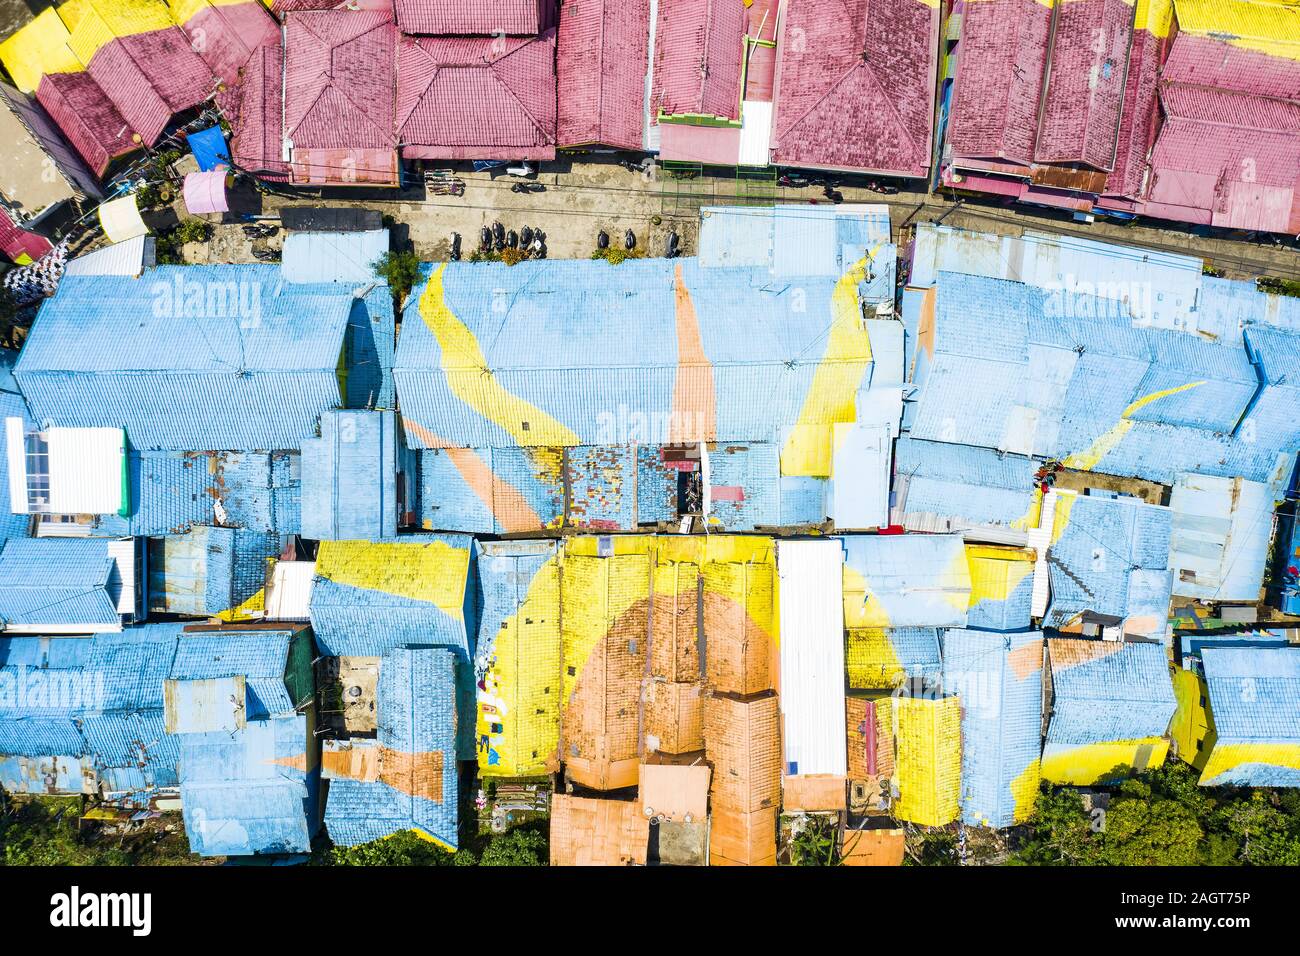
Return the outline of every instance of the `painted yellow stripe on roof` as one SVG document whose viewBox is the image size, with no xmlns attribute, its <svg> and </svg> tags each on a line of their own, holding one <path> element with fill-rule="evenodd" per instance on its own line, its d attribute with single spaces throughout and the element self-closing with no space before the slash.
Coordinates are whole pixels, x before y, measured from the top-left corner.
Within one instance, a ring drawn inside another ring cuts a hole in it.
<svg viewBox="0 0 1300 956">
<path fill-rule="evenodd" d="M 791 476 L 829 477 L 831 468 L 833 424 L 853 422 L 856 417 L 855 399 L 872 359 L 869 335 L 863 326 L 859 289 L 860 284 L 866 280 L 870 263 L 879 250 L 878 245 L 840 277 L 832 291 L 831 322 L 825 351 L 815 370 L 799 419 L 789 435 L 781 454 L 781 474 Z"/>
<path fill-rule="evenodd" d="M 220 620 L 232 622 L 259 619 L 264 616 L 265 608 L 265 588 L 261 588 L 248 599 L 236 607 L 225 610 L 216 615 Z"/>
<path fill-rule="evenodd" d="M 1146 764 L 1146 769 L 1154 769 L 1164 763 L 1168 753 L 1168 740 L 1162 736 L 1139 739 L 1104 742 L 1070 747 L 1050 746 L 1044 751 L 1041 767 L 1042 778 L 1054 783 L 1088 786 L 1109 778 L 1115 769 L 1123 766 L 1134 767 L 1139 749 L 1150 746 L 1151 754 Z"/>
<path fill-rule="evenodd" d="M 1133 426 L 1131 416 L 1142 408 L 1158 400 L 1204 385 L 1204 380 L 1154 392 L 1138 399 L 1125 408 L 1118 423 L 1098 438 L 1084 451 L 1072 454 L 1065 459 L 1064 463 L 1066 467 L 1085 471 L 1089 471 L 1096 467 L 1103 458 L 1117 447 Z"/>
<path fill-rule="evenodd" d="M 175 25 L 167 6 L 160 0 L 70 0 L 58 10 L 71 34 L 69 45 L 72 51 L 83 64 L 88 66 L 95 53 L 112 40 L 142 33 L 167 29 Z"/>
<path fill-rule="evenodd" d="M 1173 0 L 1138 0 L 1135 10 L 1134 30 L 1144 30 L 1161 39 L 1168 37 L 1172 26 L 1173 16 Z"/>
<path fill-rule="evenodd" d="M 63 21 L 53 8 L 48 8 L 0 44 L 0 60 L 19 90 L 25 93 L 34 93 L 39 85 L 41 76 L 48 73 L 77 72 L 84 68 L 69 46 L 71 36 Z"/>
<path fill-rule="evenodd" d="M 973 607 L 982 601 L 1005 602 L 1021 583 L 1034 572 L 1034 554 L 1023 549 L 980 545 L 966 545 L 965 552 L 970 569 L 971 587 L 969 606 Z"/>
<path fill-rule="evenodd" d="M 846 564 L 843 567 L 843 589 L 845 626 L 857 628 L 885 628 L 891 626 L 888 613 L 874 593 L 863 574 Z"/>
<path fill-rule="evenodd" d="M 1041 761 L 1036 757 L 1023 771 L 1012 780 L 1010 790 L 1014 802 L 1013 821 L 1018 824 L 1028 819 L 1033 813 L 1041 781 Z"/>
<path fill-rule="evenodd" d="M 845 651 L 845 668 L 850 687 L 856 689 L 881 689 L 901 686 L 906 676 L 905 668 L 888 636 L 887 629 L 878 627 L 862 628 L 848 628 Z"/>
<path fill-rule="evenodd" d="M 490 765 L 488 749 L 480 744 L 478 756 L 480 772 L 484 775 L 512 777 L 544 773 L 558 746 L 560 698 L 556 681 L 562 667 L 560 620 L 560 553 L 555 553 L 537 570 L 516 613 L 504 619 L 493 641 L 489 663 L 478 697 L 477 736 L 488 738 L 488 746 L 497 752 L 498 762 Z M 501 732 L 493 733 L 492 725 L 501 725 Z"/>
<path fill-rule="evenodd" d="M 339 584 L 391 594 L 430 603 L 456 619 L 463 619 L 463 606 L 470 559 L 469 549 L 457 547 L 442 541 L 415 543 L 343 541 L 339 542 L 320 542 L 315 572 L 321 577 Z"/>
<path fill-rule="evenodd" d="M 426 325 L 437 339 L 440 347 L 442 368 L 453 393 L 478 413 L 510 434 L 520 446 L 575 446 L 582 443 L 576 433 L 534 405 L 510 393 L 495 380 L 480 346 L 473 333 L 451 310 L 446 303 L 443 278 L 446 267 L 445 262 L 433 272 L 417 307 Z"/>
<path fill-rule="evenodd" d="M 1211 785 L 1219 778 L 1244 764 L 1262 764 L 1273 767 L 1300 770 L 1300 744 L 1260 742 L 1254 743 L 1214 744 L 1200 779 L 1201 785 Z"/>
<path fill-rule="evenodd" d="M 960 718 L 959 699 L 955 696 L 939 699 L 898 697 L 893 702 L 897 752 L 897 773 L 899 796 L 892 807 L 895 818 L 927 826 L 942 826 L 954 821 L 958 816 L 960 792 Z"/>
<path fill-rule="evenodd" d="M 1172 680 L 1176 703 L 1176 710 L 1170 726 L 1170 735 L 1177 747 L 1178 756 L 1197 770 L 1203 770 L 1210 755 L 1214 739 L 1209 713 L 1203 701 L 1208 700 L 1208 689 L 1203 679 L 1195 672 L 1175 667 Z"/>
<path fill-rule="evenodd" d="M 1174 4 L 1180 31 L 1211 37 L 1241 48 L 1293 60 L 1300 60 L 1300 4 L 1263 2 L 1259 0 L 1177 0 Z"/>
<path fill-rule="evenodd" d="M 180 25 L 184 25 L 198 13 L 214 7 L 233 6 L 250 2 L 250 0 L 165 0 L 173 20 Z"/>
</svg>

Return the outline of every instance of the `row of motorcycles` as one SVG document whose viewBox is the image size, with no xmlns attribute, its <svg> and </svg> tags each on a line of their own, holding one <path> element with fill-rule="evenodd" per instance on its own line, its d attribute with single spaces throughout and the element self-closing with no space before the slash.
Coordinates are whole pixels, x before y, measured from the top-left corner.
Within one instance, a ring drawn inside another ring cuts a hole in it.
<svg viewBox="0 0 1300 956">
<path fill-rule="evenodd" d="M 546 235 L 542 230 L 526 225 L 518 231 L 506 229 L 500 221 L 496 221 L 490 226 L 482 226 L 479 237 L 479 251 L 485 253 L 494 251 L 499 253 L 508 248 L 520 250 L 530 257 L 540 259 L 546 258 Z M 451 244 L 450 259 L 457 262 L 461 257 L 461 237 L 459 233 L 453 233 Z"/>
<path fill-rule="evenodd" d="M 797 173 L 782 174 L 778 180 L 778 186 L 789 188 L 803 188 L 811 186 L 821 186 L 825 197 L 835 204 L 843 203 L 844 196 L 838 187 L 844 185 L 843 181 L 826 177 L 812 177 Z M 879 194 L 891 195 L 899 193 L 897 186 L 878 180 L 873 179 L 858 183 L 861 187 Z"/>
<path fill-rule="evenodd" d="M 670 231 L 666 239 L 665 257 L 670 259 L 680 256 L 680 236 L 674 231 Z M 623 246 L 628 251 L 633 251 L 637 246 L 637 238 L 634 231 L 629 227 L 624 236 Z M 597 249 L 602 250 L 608 249 L 611 241 L 609 234 L 605 230 L 600 230 L 597 235 Z"/>
</svg>

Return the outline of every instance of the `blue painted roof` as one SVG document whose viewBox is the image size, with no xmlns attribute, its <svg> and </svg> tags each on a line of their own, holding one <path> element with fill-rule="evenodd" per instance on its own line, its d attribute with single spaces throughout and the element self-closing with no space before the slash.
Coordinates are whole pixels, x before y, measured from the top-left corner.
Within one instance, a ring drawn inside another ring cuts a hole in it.
<svg viewBox="0 0 1300 956">
<path fill-rule="evenodd" d="M 1051 667 L 1053 693 L 1052 715 L 1046 739 L 1049 744 L 1069 746 L 1164 736 L 1176 706 L 1165 647 L 1155 643 L 1109 642 L 1057 638 L 1048 641 L 1048 657 Z M 1074 662 L 1081 649 L 1090 652 Z"/>
<path fill-rule="evenodd" d="M 1144 327 L 1115 312 L 1114 302 L 1079 294 L 1062 295 L 1010 280 L 943 272 L 937 276 L 934 355 L 908 419 L 912 437 L 1057 457 L 1086 453 L 1103 436 L 1109 436 L 1094 467 L 1098 472 L 1170 483 L 1179 472 L 1193 471 L 1268 482 L 1279 453 L 1300 449 L 1300 424 L 1293 413 L 1296 391 L 1281 376 L 1300 353 L 1300 333 L 1259 324 L 1229 331 L 1216 343 L 1173 329 Z M 1122 420 L 1127 431 L 1115 432 Z"/>
<path fill-rule="evenodd" d="M 423 527 L 445 531 L 494 534 L 526 530 L 535 515 L 537 528 L 557 525 L 564 517 L 564 485 L 557 450 L 545 449 L 500 447 L 454 451 L 431 449 L 420 452 L 420 516 Z M 481 463 L 492 476 L 492 491 L 475 490 L 460 464 L 469 456 Z M 531 515 L 508 512 L 495 504 L 516 492 L 531 509 Z"/>
<path fill-rule="evenodd" d="M 702 209 L 698 249 L 700 266 L 707 268 L 761 267 L 779 276 L 840 275 L 863 255 L 863 249 L 889 243 L 891 234 L 889 208 L 883 205 L 861 206 L 817 206 L 805 204 L 782 204 L 765 207 L 707 207 Z M 894 282 L 891 266 L 888 282 Z"/>
<path fill-rule="evenodd" d="M 392 293 L 386 284 L 380 283 L 355 300 L 350 314 L 346 345 L 346 406 L 353 408 L 377 408 L 392 409 L 396 407 L 396 397 L 392 371 L 396 344 L 395 314 Z"/>
<path fill-rule="evenodd" d="M 148 270 L 140 279 L 109 276 L 71 276 L 44 302 L 14 372 L 37 421 L 60 425 L 124 427 L 134 448 L 183 450 L 296 448 L 302 439 L 313 435 L 318 414 L 340 403 L 338 367 L 353 299 L 351 289 L 284 284 L 276 266 L 163 266 Z"/>
<path fill-rule="evenodd" d="M 1162 622 L 1167 618 L 1172 587 L 1172 572 L 1167 565 L 1173 513 L 1167 507 L 1150 505 L 1134 498 L 1078 495 L 1069 510 L 1068 521 L 1058 540 L 1049 548 L 1048 559 L 1051 582 L 1051 598 L 1045 623 L 1057 628 L 1086 611 L 1119 617 L 1151 616 Z"/>
<path fill-rule="evenodd" d="M 854 626 L 852 602 L 861 601 L 864 611 L 885 627 L 960 627 L 966 624 L 971 584 L 962 537 L 957 535 L 848 535 L 842 538 L 845 548 L 845 609 L 847 626 Z M 855 574 L 865 580 L 866 594 L 859 596 Z"/>
<path fill-rule="evenodd" d="M 87 638 L 20 637 L 0 641 L 0 755 L 87 757 L 87 766 L 97 771 L 101 782 L 111 793 L 177 785 L 178 742 L 163 731 L 163 684 L 175 655 L 181 624 L 151 624 Z"/>
<path fill-rule="evenodd" d="M 336 777 L 330 780 L 324 821 L 332 840 L 339 845 L 355 845 L 408 829 L 419 829 L 454 849 L 457 845 L 458 799 L 456 753 L 457 748 L 456 703 L 458 688 L 455 657 L 450 651 L 432 648 L 399 648 L 386 653 L 381 663 L 377 699 L 378 745 L 388 751 L 414 757 L 408 769 L 400 758 L 389 762 L 393 772 L 387 779 L 367 782 Z M 431 763 L 431 754 L 441 754 L 441 776 L 435 800 L 420 771 Z"/>
<path fill-rule="evenodd" d="M 969 525 L 1008 526 L 1025 516 L 1031 503 L 1037 464 L 1033 459 L 1017 455 L 1001 455 L 992 449 L 900 437 L 895 446 L 895 473 L 901 479 L 906 477 L 906 494 L 898 505 L 904 514 L 930 514 L 956 521 L 954 528 Z"/>
<path fill-rule="evenodd" d="M 9 482 L 0 480 L 0 543 L 16 537 L 25 537 L 29 534 L 30 518 L 26 513 L 14 514 L 11 505 Z M 18 417 L 24 420 L 25 427 L 30 427 L 30 419 L 25 402 L 21 396 L 8 391 L 0 391 L 0 423 L 8 417 Z M 0 441 L 0 474 L 7 476 L 9 467 L 7 443 Z"/>
<path fill-rule="evenodd" d="M 297 766 L 305 761 L 307 722 L 303 715 L 251 721 L 234 733 L 222 731 L 180 734 L 180 781 L 185 827 L 192 851 L 205 856 L 224 856 L 308 852 L 315 828 L 316 770 L 310 776 Z"/>
<path fill-rule="evenodd" d="M 1245 743 L 1285 743 L 1300 744 L 1300 648 L 1284 646 L 1239 648 L 1221 647 L 1205 647 L 1200 653 L 1209 694 L 1209 702 L 1218 744 Z"/>
<path fill-rule="evenodd" d="M 247 631 L 199 632 L 186 634 L 181 638 L 169 677 L 180 681 L 203 680 L 240 676 L 246 679 L 246 718 L 251 721 L 292 714 L 296 706 L 289 696 L 284 680 L 293 629 L 273 630 L 260 629 Z"/>
<path fill-rule="evenodd" d="M 109 541 L 101 539 L 46 538 L 37 539 L 18 538 L 6 542 L 0 554 L 0 620 L 9 625 L 63 626 L 121 625 L 121 617 L 115 606 L 122 582 L 113 580 L 114 561 L 109 554 Z"/>
<path fill-rule="evenodd" d="M 376 540 L 395 537 L 397 528 L 397 434 L 395 413 L 388 411 L 346 411 L 325 412 L 320 419 L 320 437 L 304 440 L 302 446 L 303 537 L 319 540 Z"/>
<path fill-rule="evenodd" d="M 472 334 L 497 386 L 566 425 L 580 444 L 606 444 L 620 413 L 663 417 L 671 413 L 677 367 L 676 270 L 680 269 L 698 321 L 701 344 L 713 370 L 718 441 L 774 440 L 784 426 L 798 421 L 815 370 L 822 360 L 836 278 L 811 276 L 796 282 L 775 281 L 764 269 L 702 269 L 694 259 L 676 260 L 632 260 L 612 270 L 603 263 L 574 260 L 529 261 L 512 268 L 495 264 L 450 263 L 442 273 L 446 309 Z M 405 419 L 455 447 L 477 448 L 520 445 L 515 436 L 455 394 L 443 369 L 444 356 L 435 334 L 419 313 L 423 283 L 414 290 L 404 318 L 394 373 Z M 462 369 L 479 358 L 458 353 L 445 357 L 450 367 Z"/>
<path fill-rule="evenodd" d="M 282 255 L 282 270 L 287 282 L 308 284 L 329 283 L 363 284 L 378 281 L 373 268 L 374 263 L 389 249 L 389 229 L 377 229 L 364 231 L 322 232 L 291 230 L 285 238 Z"/>
<path fill-rule="evenodd" d="M 1040 758 L 1042 705 L 1041 669 L 1043 634 L 1032 630 L 998 635 L 954 628 L 943 633 L 943 688 L 945 693 L 961 697 L 962 757 L 962 820 L 968 824 L 1002 828 L 1014 825 L 1016 805 L 1011 786 Z"/>
<path fill-rule="evenodd" d="M 281 552 L 280 535 L 239 529 L 195 525 L 186 534 L 166 536 L 150 545 L 149 598 L 151 608 L 168 613 L 201 616 L 216 614 L 240 605 L 265 585 L 266 561 Z"/>
</svg>

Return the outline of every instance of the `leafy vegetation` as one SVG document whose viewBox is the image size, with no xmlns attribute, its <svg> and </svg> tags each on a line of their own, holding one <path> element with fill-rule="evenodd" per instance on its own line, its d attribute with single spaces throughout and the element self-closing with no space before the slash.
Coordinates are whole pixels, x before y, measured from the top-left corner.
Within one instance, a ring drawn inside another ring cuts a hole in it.
<svg viewBox="0 0 1300 956">
<path fill-rule="evenodd" d="M 546 866 L 548 862 L 548 844 L 544 824 L 539 823 L 514 828 L 503 834 L 484 834 L 454 853 L 418 836 L 413 831 L 404 831 L 387 838 L 352 847 L 330 847 L 314 856 L 313 862 L 319 865 L 348 866 Z"/>
<path fill-rule="evenodd" d="M 420 263 L 419 259 L 413 250 L 408 249 L 397 251 L 386 251 L 371 265 L 378 275 L 385 279 L 400 305 L 405 299 L 419 277 Z"/>
<path fill-rule="evenodd" d="M 199 858 L 189 852 L 187 839 L 179 826 L 172 830 L 156 826 L 144 826 L 121 833 L 111 833 L 94 823 L 78 831 L 78 798 L 46 797 L 8 801 L 0 794 L 0 866 L 97 866 L 172 865 L 198 862 Z"/>
<path fill-rule="evenodd" d="M 596 260 L 602 259 L 613 265 L 618 265 L 628 259 L 645 259 L 645 250 L 638 248 L 629 251 L 620 246 L 611 246 L 605 249 L 597 249 L 591 254 L 591 259 Z"/>
<path fill-rule="evenodd" d="M 1102 814 L 1088 814 L 1078 790 L 1044 784 L 1024 833 L 1009 862 L 1022 865 L 1297 865 L 1300 861 L 1300 793 L 1263 790 L 1208 789 L 1197 786 L 1195 771 L 1178 761 L 1122 783 Z"/>
<path fill-rule="evenodd" d="M 184 264 L 183 245 L 192 242 L 206 242 L 210 240 L 213 230 L 208 222 L 195 218 L 187 218 L 179 223 L 177 227 L 159 235 L 156 240 L 155 247 L 157 262 L 161 264 Z"/>
<path fill-rule="evenodd" d="M 839 864 L 839 854 L 837 846 L 837 826 L 831 818 L 820 815 L 807 816 L 797 832 L 793 834 L 789 846 L 791 864 L 798 866 L 832 866 Z"/>
<path fill-rule="evenodd" d="M 1262 277 L 1257 280 L 1257 288 L 1264 292 L 1295 297 L 1300 297 L 1300 280 L 1295 280 L 1270 277 Z"/>
</svg>

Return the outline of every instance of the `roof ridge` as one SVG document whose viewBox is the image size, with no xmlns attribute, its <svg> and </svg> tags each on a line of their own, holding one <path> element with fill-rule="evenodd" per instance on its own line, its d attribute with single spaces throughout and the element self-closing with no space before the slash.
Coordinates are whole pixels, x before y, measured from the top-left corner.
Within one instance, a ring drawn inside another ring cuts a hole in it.
<svg viewBox="0 0 1300 956">
<path fill-rule="evenodd" d="M 486 65 L 500 84 L 518 105 L 537 131 L 545 137 L 545 130 L 540 122 L 527 107 L 505 77 L 497 72 L 496 65 L 530 46 L 533 41 L 529 40 L 519 45 L 513 50 Z"/>
</svg>

